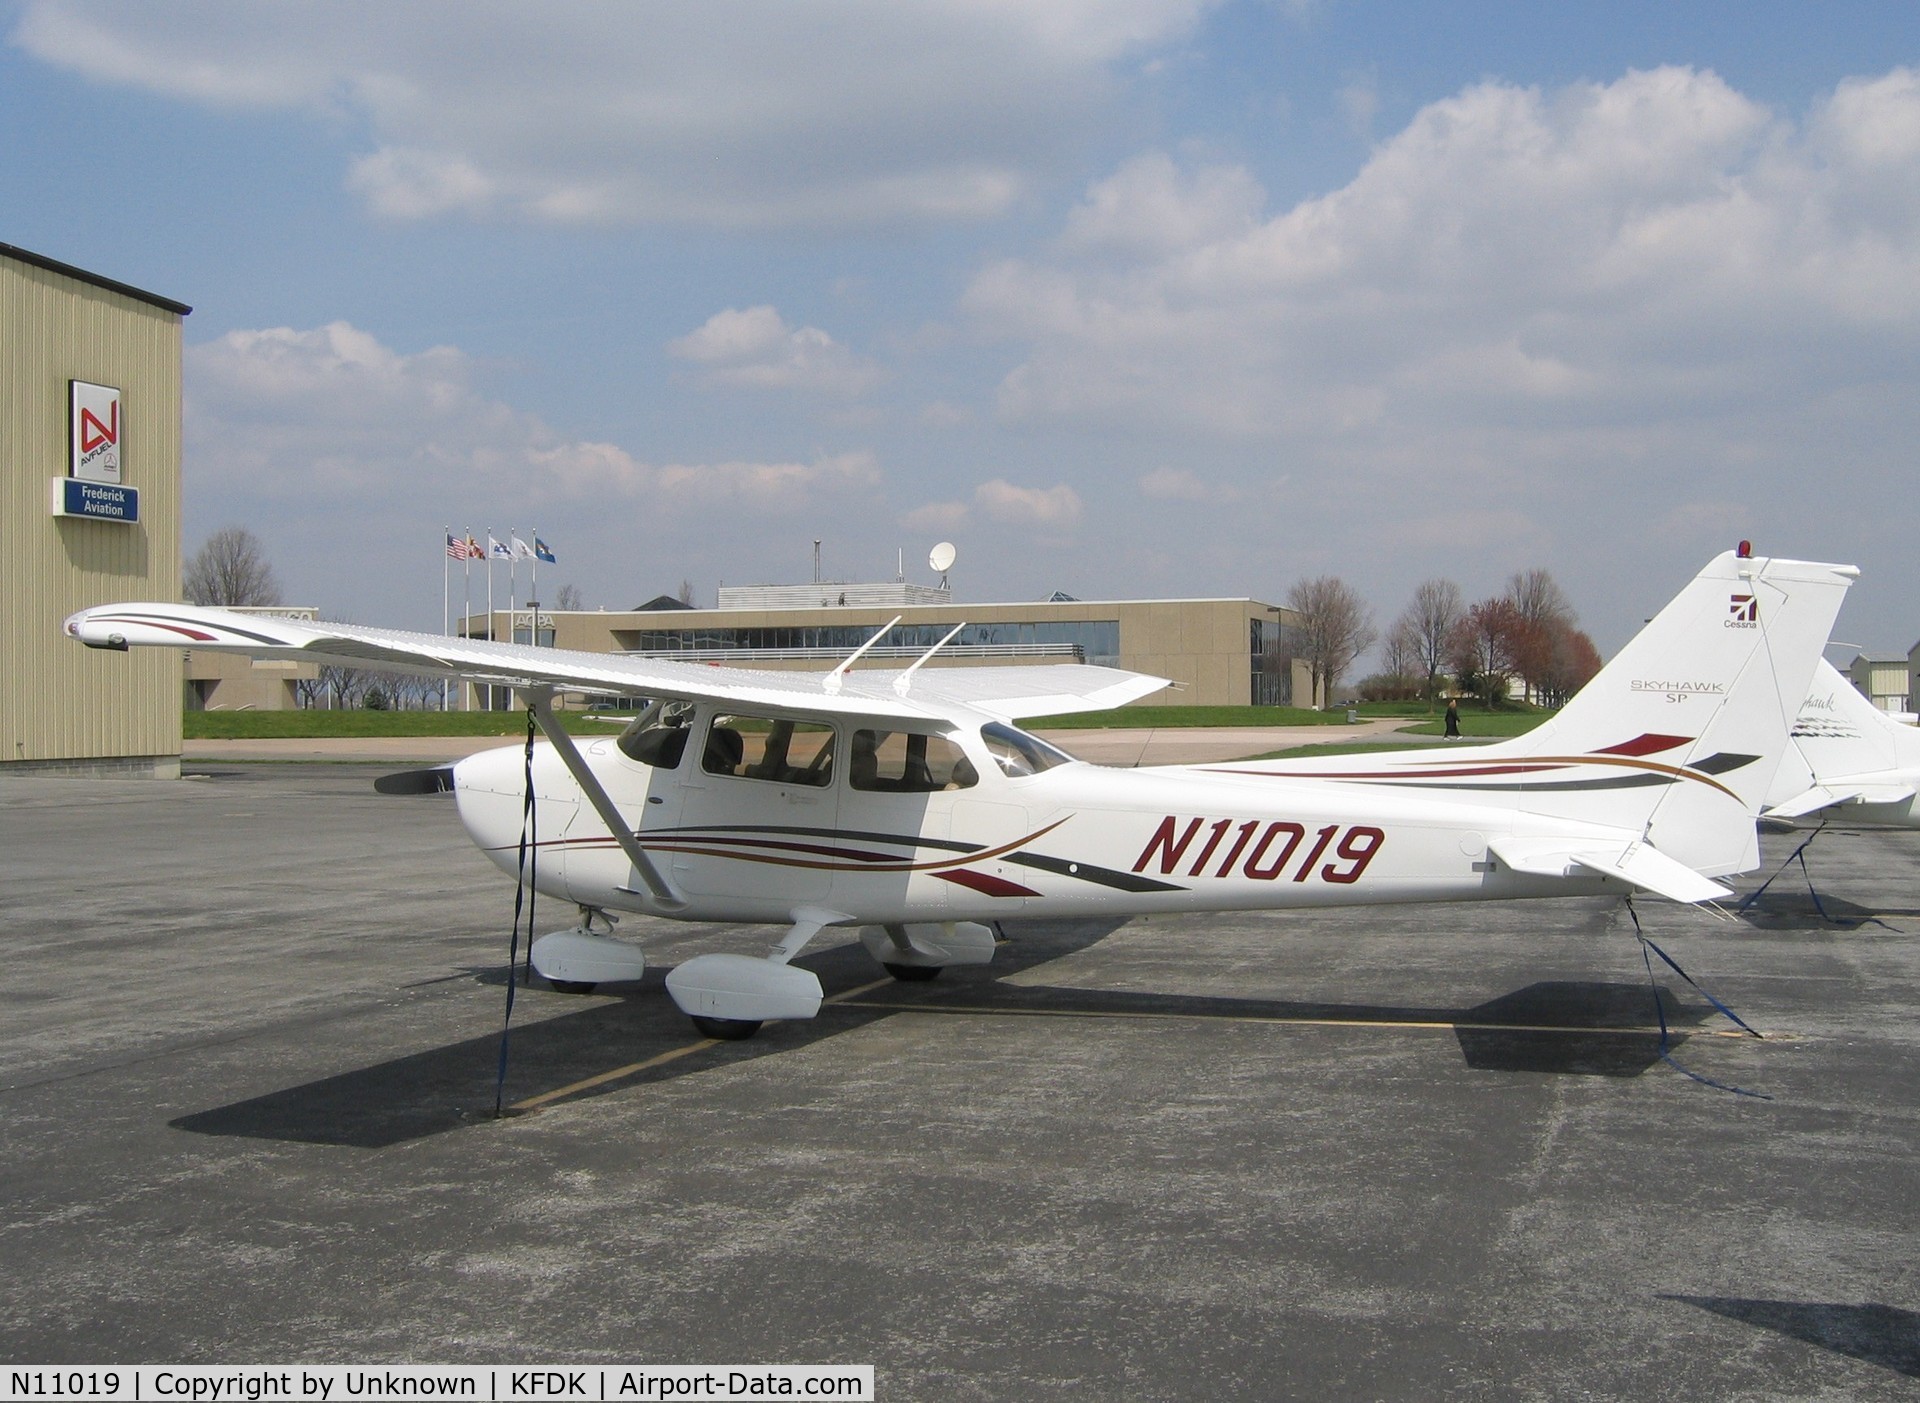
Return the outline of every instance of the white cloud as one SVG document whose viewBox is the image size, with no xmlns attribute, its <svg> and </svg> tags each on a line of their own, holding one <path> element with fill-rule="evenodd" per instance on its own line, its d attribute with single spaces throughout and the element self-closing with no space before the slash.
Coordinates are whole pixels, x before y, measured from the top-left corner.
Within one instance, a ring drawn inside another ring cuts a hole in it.
<svg viewBox="0 0 1920 1403">
<path fill-rule="evenodd" d="M 788 389 L 855 397 L 871 388 L 882 378 L 878 367 L 833 340 L 825 331 L 812 327 L 791 328 L 771 305 L 738 310 L 731 309 L 717 313 L 695 331 L 667 345 L 673 356 L 702 366 L 710 383 L 763 388 Z"/>
<path fill-rule="evenodd" d="M 1064 484 L 1044 489 L 1017 486 L 1002 479 L 994 479 L 975 488 L 974 501 L 983 513 L 993 520 L 1007 524 L 1032 527 L 1059 528 L 1071 527 L 1079 521 L 1084 507 L 1080 496 L 1071 486 Z"/>
<path fill-rule="evenodd" d="M 937 534 L 948 534 L 967 524 L 970 518 L 969 508 L 965 502 L 946 501 L 923 504 L 904 513 L 900 519 L 901 525 L 909 530 Z"/>
<path fill-rule="evenodd" d="M 1187 174 L 1163 153 L 1147 153 L 1128 162 L 1113 176 L 1092 186 L 1083 202 L 1070 213 L 1061 244 L 1074 253 L 1102 251 L 1151 256 L 1176 252 L 1250 232 L 1264 202 L 1264 191 L 1246 171 L 1233 167 L 1209 167 Z"/>
<path fill-rule="evenodd" d="M 226 492 L 239 488 L 273 499 L 347 502 L 355 512 L 472 509 L 469 503 L 515 504 L 608 497 L 644 500 L 651 517 L 713 510 L 766 515 L 824 495 L 874 488 L 883 478 L 873 454 L 862 451 L 818 455 L 806 462 L 647 463 L 615 444 L 568 439 L 534 416 L 483 396 L 471 384 L 471 361 L 459 350 L 441 346 L 409 356 L 344 322 L 313 329 L 240 330 L 188 350 L 186 360 L 187 473 L 192 487 Z"/>
<path fill-rule="evenodd" d="M 1910 70 L 1845 83 L 1800 126 L 1743 97 L 1711 73 L 1664 68 L 1548 93 L 1489 81 L 1427 108 L 1377 149 L 1351 184 L 1276 215 L 1260 216 L 1245 172 L 1180 172 L 1166 156 L 1140 157 L 1088 193 L 1051 258 L 1003 260 L 978 274 L 964 301 L 976 329 L 1026 345 L 1023 360 L 1000 386 L 1003 418 L 1309 440 L 1454 429 L 1488 420 L 1573 426 L 1598 419 L 1659 419 L 1814 398 L 1882 370 L 1887 335 L 1911 348 L 1920 329 L 1920 82 Z"/>
<path fill-rule="evenodd" d="M 1192 471 L 1162 466 L 1144 473 L 1138 481 L 1141 494 L 1150 499 L 1226 505 L 1244 500 L 1248 494 L 1232 484 L 1211 481 Z M 1267 483 L 1268 491 L 1276 490 L 1286 482 L 1284 478 Z"/>
<path fill-rule="evenodd" d="M 985 0 L 856 0 L 826 8 L 768 0 L 670 0 L 641 7 L 595 3 L 476 6 L 456 0 L 419 0 L 405 5 L 331 0 L 207 0 L 185 8 L 118 0 L 31 0 L 12 37 L 27 53 L 66 70 L 216 108 L 298 110 L 368 131 L 372 146 L 352 159 L 348 182 L 378 213 L 398 219 L 489 214 L 563 223 L 669 222 L 729 226 L 848 226 L 905 220 L 976 218 L 1000 214 L 1067 151 L 1096 134 L 1117 93 L 1116 66 L 1187 34 L 1212 0 Z"/>
</svg>

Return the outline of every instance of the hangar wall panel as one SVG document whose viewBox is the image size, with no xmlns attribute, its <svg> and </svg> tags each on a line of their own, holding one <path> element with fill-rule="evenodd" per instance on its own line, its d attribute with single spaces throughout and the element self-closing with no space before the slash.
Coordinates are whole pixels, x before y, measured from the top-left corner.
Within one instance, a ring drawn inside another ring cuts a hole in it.
<svg viewBox="0 0 1920 1403">
<path fill-rule="evenodd" d="M 179 314 L 76 278 L 0 256 L 0 544 L 0 759 L 0 763 L 159 759 L 158 771 L 177 770 L 181 731 L 181 665 L 173 650 L 138 650 L 129 654 L 93 652 L 62 638 L 59 624 L 78 607 L 126 598 L 180 598 L 181 321 Z M 49 480 L 68 474 L 69 382 L 76 378 L 121 390 L 122 482 L 140 492 L 140 521 L 130 524 L 52 516 L 49 506 Z"/>
</svg>

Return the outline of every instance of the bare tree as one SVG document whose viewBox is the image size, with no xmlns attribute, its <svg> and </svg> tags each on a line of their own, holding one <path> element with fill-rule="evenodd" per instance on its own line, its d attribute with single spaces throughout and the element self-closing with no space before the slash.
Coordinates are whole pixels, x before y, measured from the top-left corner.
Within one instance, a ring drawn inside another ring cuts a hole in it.
<svg viewBox="0 0 1920 1403">
<path fill-rule="evenodd" d="M 584 600 L 581 590 L 574 584 L 568 583 L 560 585 L 555 596 L 554 608 L 559 611 L 579 611 L 584 609 Z"/>
<path fill-rule="evenodd" d="M 1576 615 L 1564 592 L 1545 568 L 1535 568 L 1516 573 L 1509 579 L 1505 596 L 1523 619 L 1536 624 L 1564 623 L 1570 625 L 1577 622 Z"/>
<path fill-rule="evenodd" d="M 324 690 L 331 697 L 333 709 L 350 709 L 358 706 L 367 687 L 373 680 L 373 674 L 348 665 L 328 664 L 320 667 L 320 682 Z"/>
<path fill-rule="evenodd" d="M 281 603 L 280 589 L 259 538 L 244 526 L 228 525 L 213 533 L 186 563 L 183 574 L 183 592 L 189 602 L 199 605 L 224 606 L 271 606 Z"/>
<path fill-rule="evenodd" d="M 1422 676 L 1425 666 L 1418 634 L 1404 614 L 1388 631 L 1383 646 L 1383 659 L 1386 675 L 1406 679 L 1418 679 Z"/>
<path fill-rule="evenodd" d="M 1517 623 L 1513 660 L 1515 672 L 1524 682 L 1529 700 L 1544 700 L 1544 692 L 1562 690 L 1561 663 L 1569 656 L 1570 636 L 1576 631 L 1577 617 L 1563 590 L 1546 569 L 1536 568 L 1514 574 L 1509 580 L 1504 598 L 1512 607 Z"/>
<path fill-rule="evenodd" d="M 1418 586 L 1413 599 L 1394 626 L 1395 633 L 1404 630 L 1406 643 L 1418 659 L 1416 675 L 1424 674 L 1426 698 L 1431 702 L 1437 691 L 1438 680 L 1448 663 L 1450 642 L 1466 611 L 1458 585 L 1448 579 L 1431 579 Z"/>
<path fill-rule="evenodd" d="M 694 586 L 690 578 L 683 577 L 677 597 L 681 603 L 691 608 L 695 607 L 695 595 Z"/>
<path fill-rule="evenodd" d="M 1351 586 L 1331 575 L 1296 583 L 1288 593 L 1288 607 L 1299 616 L 1300 655 L 1309 665 L 1314 690 L 1323 705 L 1333 705 L 1336 682 L 1345 669 L 1372 645 L 1377 636 L 1368 608 Z"/>
<path fill-rule="evenodd" d="M 1510 600 L 1498 596 L 1472 606 L 1453 631 L 1448 647 L 1448 660 L 1461 686 L 1478 695 L 1489 708 L 1506 697 L 1508 679 L 1518 671 L 1517 657 L 1527 626 Z"/>
</svg>

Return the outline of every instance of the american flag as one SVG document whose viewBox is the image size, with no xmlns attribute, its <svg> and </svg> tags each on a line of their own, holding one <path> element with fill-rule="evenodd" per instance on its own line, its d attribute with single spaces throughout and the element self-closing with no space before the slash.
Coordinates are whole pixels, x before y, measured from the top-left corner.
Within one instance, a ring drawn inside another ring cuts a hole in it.
<svg viewBox="0 0 1920 1403">
<path fill-rule="evenodd" d="M 446 555 L 451 558 L 464 560 L 468 557 L 465 543 L 448 534 L 446 540 Z"/>
</svg>

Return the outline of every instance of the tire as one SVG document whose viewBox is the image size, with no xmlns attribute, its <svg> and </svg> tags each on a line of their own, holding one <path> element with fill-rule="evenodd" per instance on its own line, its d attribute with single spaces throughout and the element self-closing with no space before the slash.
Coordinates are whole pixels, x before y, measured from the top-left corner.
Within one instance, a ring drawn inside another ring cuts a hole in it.
<svg viewBox="0 0 1920 1403">
<path fill-rule="evenodd" d="M 724 1041 L 740 1041 L 751 1037 L 758 1032 L 762 1025 L 762 1020 L 746 1020 L 719 1018 L 701 1015 L 690 1015 L 695 1028 L 706 1037 Z"/>
<path fill-rule="evenodd" d="M 913 965 L 883 962 L 883 967 L 895 980 L 903 982 L 927 982 L 937 978 L 943 967 L 935 966 Z"/>
<path fill-rule="evenodd" d="M 584 995 L 593 993 L 597 987 L 597 983 L 590 981 L 549 980 L 550 987 L 557 992 L 574 995 Z"/>
</svg>

